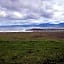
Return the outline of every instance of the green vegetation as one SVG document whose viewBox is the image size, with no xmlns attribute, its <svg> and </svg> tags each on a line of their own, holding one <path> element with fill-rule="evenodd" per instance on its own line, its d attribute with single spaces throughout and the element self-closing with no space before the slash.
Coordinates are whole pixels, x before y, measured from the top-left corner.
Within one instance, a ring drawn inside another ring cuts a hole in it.
<svg viewBox="0 0 64 64">
<path fill-rule="evenodd" d="M 64 64 L 64 41 L 60 41 L 48 40 L 36 41 L 38 40 L 34 41 L 0 41 L 0 64 Z"/>
</svg>

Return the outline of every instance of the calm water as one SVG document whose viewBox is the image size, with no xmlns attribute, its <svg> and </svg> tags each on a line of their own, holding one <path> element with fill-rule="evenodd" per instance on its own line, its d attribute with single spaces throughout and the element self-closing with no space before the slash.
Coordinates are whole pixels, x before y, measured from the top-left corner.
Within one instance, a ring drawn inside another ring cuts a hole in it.
<svg viewBox="0 0 64 64">
<path fill-rule="evenodd" d="M 28 29 L 33 29 L 31 28 L 36 29 L 34 28 L 39 29 L 63 29 L 64 31 L 64 27 L 27 27 L 15 26 L 16 27 L 10 26 L 0 26 L 0 32 L 33 32 L 31 31 L 25 31 Z"/>
</svg>

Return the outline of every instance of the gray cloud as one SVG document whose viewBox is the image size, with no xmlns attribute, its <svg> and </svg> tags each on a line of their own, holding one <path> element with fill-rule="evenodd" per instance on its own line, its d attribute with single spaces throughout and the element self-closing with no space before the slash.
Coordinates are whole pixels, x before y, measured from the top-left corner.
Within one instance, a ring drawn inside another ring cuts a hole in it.
<svg viewBox="0 0 64 64">
<path fill-rule="evenodd" d="M 60 21 L 60 22 L 64 20 L 64 16 L 63 13 L 64 15 L 64 11 L 63 7 L 64 9 L 64 4 L 60 4 L 63 3 L 64 3 L 64 1 L 63 0 L 59 1 L 61 0 L 53 0 L 55 1 L 51 0 L 3 0 L 5 1 L 1 0 L 0 1 L 0 18 L 5 18 L 11 20 L 23 20 L 32 19 L 30 20 L 34 19 L 32 20 L 37 20 L 36 23 L 39 22 L 37 23 L 41 22 L 39 21 L 41 17 L 42 19 L 42 21 L 46 22 L 43 20 L 52 21 L 56 21 L 54 22 Z"/>
</svg>

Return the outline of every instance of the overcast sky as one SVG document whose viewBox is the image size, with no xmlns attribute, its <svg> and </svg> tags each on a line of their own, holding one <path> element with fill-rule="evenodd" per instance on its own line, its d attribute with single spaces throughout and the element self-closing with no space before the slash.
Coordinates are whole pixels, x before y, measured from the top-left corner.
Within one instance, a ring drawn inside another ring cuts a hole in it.
<svg viewBox="0 0 64 64">
<path fill-rule="evenodd" d="M 52 23 L 56 24 L 61 23 L 63 22 L 64 24 L 64 0 L 0 0 L 0 25 L 9 25 L 18 24 L 22 25 L 25 24 L 23 25 L 28 24 L 33 24 L 48 23 Z"/>
</svg>

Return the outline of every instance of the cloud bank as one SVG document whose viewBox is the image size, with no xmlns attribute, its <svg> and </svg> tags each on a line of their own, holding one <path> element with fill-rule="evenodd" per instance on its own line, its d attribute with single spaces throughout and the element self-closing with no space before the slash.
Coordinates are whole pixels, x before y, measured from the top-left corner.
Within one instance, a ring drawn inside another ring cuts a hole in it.
<svg viewBox="0 0 64 64">
<path fill-rule="evenodd" d="M 17 24 L 22 24 L 20 25 L 25 24 L 32 24 L 35 23 L 33 24 L 47 23 L 54 23 L 55 24 L 64 22 L 64 0 L 3 0 L 5 1 L 1 0 L 0 1 L 0 25 L 4 25 Z"/>
</svg>

